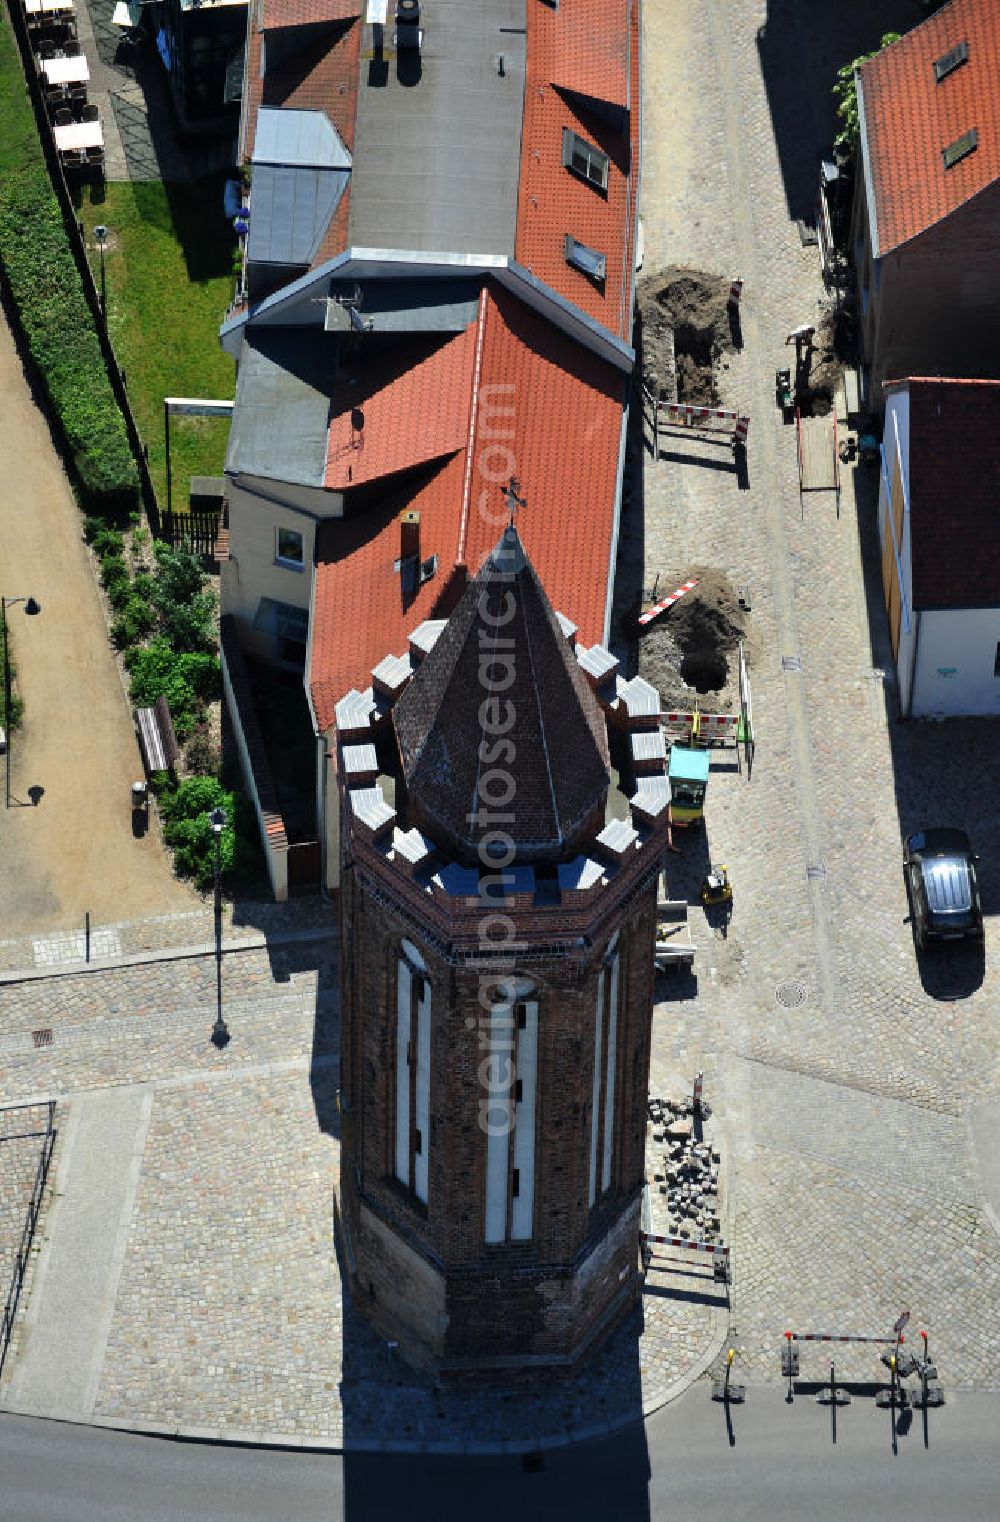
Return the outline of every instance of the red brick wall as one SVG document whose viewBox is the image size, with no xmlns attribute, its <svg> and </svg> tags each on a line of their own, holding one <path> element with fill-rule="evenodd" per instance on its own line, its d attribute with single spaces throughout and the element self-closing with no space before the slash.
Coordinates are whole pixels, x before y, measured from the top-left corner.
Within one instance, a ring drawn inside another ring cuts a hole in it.
<svg viewBox="0 0 1000 1522">
<path fill-rule="evenodd" d="M 517 964 L 517 973 L 534 981 L 539 1009 L 533 1240 L 487 1248 L 484 1243 L 486 1137 L 479 1124 L 479 1101 L 486 1095 L 477 1070 L 489 1051 L 480 1044 L 479 971 L 452 966 L 346 873 L 342 893 L 342 1086 L 352 1108 L 344 1133 L 343 1174 L 360 1165 L 362 1193 L 377 1214 L 429 1261 L 444 1268 L 448 1317 L 447 1354 L 457 1359 L 495 1354 L 570 1354 L 611 1307 L 634 1297 L 638 1233 L 637 1197 L 644 1177 L 644 1145 L 652 1003 L 655 884 L 632 902 L 620 930 L 619 1039 L 616 1069 L 616 1153 L 612 1194 L 591 1213 L 588 1206 L 594 1015 L 598 977 L 610 931 L 605 925 L 599 942 L 580 962 L 558 957 Z M 429 969 L 432 997 L 428 1204 L 426 1210 L 393 1181 L 396 951 L 403 934 L 417 945 Z M 357 1206 L 347 1188 L 344 1206 L 358 1258 L 358 1279 L 377 1288 L 381 1273 L 374 1235 L 359 1229 Z M 429 1304 L 409 1317 L 408 1326 L 438 1324 L 439 1306 Z M 394 1313 L 379 1303 L 380 1321 Z"/>
</svg>

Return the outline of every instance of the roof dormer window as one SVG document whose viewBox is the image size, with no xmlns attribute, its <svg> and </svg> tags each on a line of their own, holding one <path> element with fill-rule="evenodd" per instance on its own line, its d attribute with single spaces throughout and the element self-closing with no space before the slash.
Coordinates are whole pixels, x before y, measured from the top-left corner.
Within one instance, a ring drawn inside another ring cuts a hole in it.
<svg viewBox="0 0 1000 1522">
<path fill-rule="evenodd" d="M 969 53 L 968 41 L 963 41 L 955 46 L 934 62 L 933 67 L 936 82 L 940 83 L 950 74 L 968 59 Z"/>
<path fill-rule="evenodd" d="M 565 258 L 570 265 L 595 281 L 603 283 L 606 272 L 606 256 L 575 239 L 568 232 L 565 236 L 564 248 Z"/>
<path fill-rule="evenodd" d="M 978 142 L 978 129 L 972 128 L 948 146 L 942 150 L 945 169 L 949 169 L 976 149 Z"/>
<path fill-rule="evenodd" d="M 607 191 L 610 161 L 608 155 L 569 128 L 564 128 L 562 139 L 562 161 L 563 165 L 601 191 Z"/>
</svg>

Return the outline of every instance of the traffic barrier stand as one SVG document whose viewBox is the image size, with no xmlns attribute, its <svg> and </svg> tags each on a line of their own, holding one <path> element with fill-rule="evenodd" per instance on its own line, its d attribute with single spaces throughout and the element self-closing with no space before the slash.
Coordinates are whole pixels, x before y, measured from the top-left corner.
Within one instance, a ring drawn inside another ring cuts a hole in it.
<svg viewBox="0 0 1000 1522">
<path fill-rule="evenodd" d="M 888 1408 L 906 1409 L 910 1403 L 907 1391 L 900 1385 L 895 1354 L 890 1358 L 890 1384 L 888 1388 L 878 1391 L 875 1397 L 876 1406 L 883 1409 Z"/>
<path fill-rule="evenodd" d="M 729 1347 L 727 1355 L 726 1369 L 724 1379 L 713 1381 L 711 1396 L 712 1400 L 728 1404 L 736 1404 L 743 1403 L 746 1398 L 746 1386 L 739 1384 L 731 1383 L 731 1370 L 735 1355 L 735 1349 Z"/>
<path fill-rule="evenodd" d="M 830 1368 L 830 1380 L 829 1385 L 823 1387 L 817 1394 L 816 1399 L 819 1404 L 837 1406 L 849 1404 L 851 1400 L 851 1394 L 842 1387 L 836 1386 L 835 1371 L 835 1365 L 831 1361 Z"/>
<path fill-rule="evenodd" d="M 741 299 L 741 295 L 744 282 L 742 277 L 734 277 L 731 282 L 728 298 L 728 305 L 732 305 L 739 306 Z"/>
</svg>

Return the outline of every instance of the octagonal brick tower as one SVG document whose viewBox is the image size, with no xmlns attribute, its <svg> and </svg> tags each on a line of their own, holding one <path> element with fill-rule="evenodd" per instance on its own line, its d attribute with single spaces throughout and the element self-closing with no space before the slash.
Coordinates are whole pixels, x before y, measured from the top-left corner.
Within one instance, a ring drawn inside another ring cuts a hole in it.
<svg viewBox="0 0 1000 1522">
<path fill-rule="evenodd" d="M 622 680 L 604 648 L 576 649 L 574 625 L 553 610 L 512 526 L 446 622 L 424 623 L 411 634 L 407 653 L 380 661 L 367 692 L 350 691 L 336 707 L 343 864 L 341 899 L 342 1153 L 339 1210 L 342 1248 L 357 1303 L 386 1337 L 447 1373 L 573 1364 L 636 1299 L 651 1019 L 657 875 L 666 849 L 667 791 L 658 696 L 642 679 Z"/>
</svg>

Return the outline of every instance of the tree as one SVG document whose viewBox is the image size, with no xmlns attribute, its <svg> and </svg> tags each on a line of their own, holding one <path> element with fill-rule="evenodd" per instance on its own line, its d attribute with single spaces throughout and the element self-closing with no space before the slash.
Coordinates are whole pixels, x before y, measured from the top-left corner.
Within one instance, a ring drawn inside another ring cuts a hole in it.
<svg viewBox="0 0 1000 1522">
<path fill-rule="evenodd" d="M 856 72 L 861 65 L 901 38 L 898 32 L 887 32 L 882 38 L 879 48 L 858 57 L 838 71 L 832 91 L 836 106 L 836 115 L 841 126 L 835 139 L 835 147 L 843 153 L 853 155 L 858 149 L 860 131 L 856 79 Z"/>
</svg>

